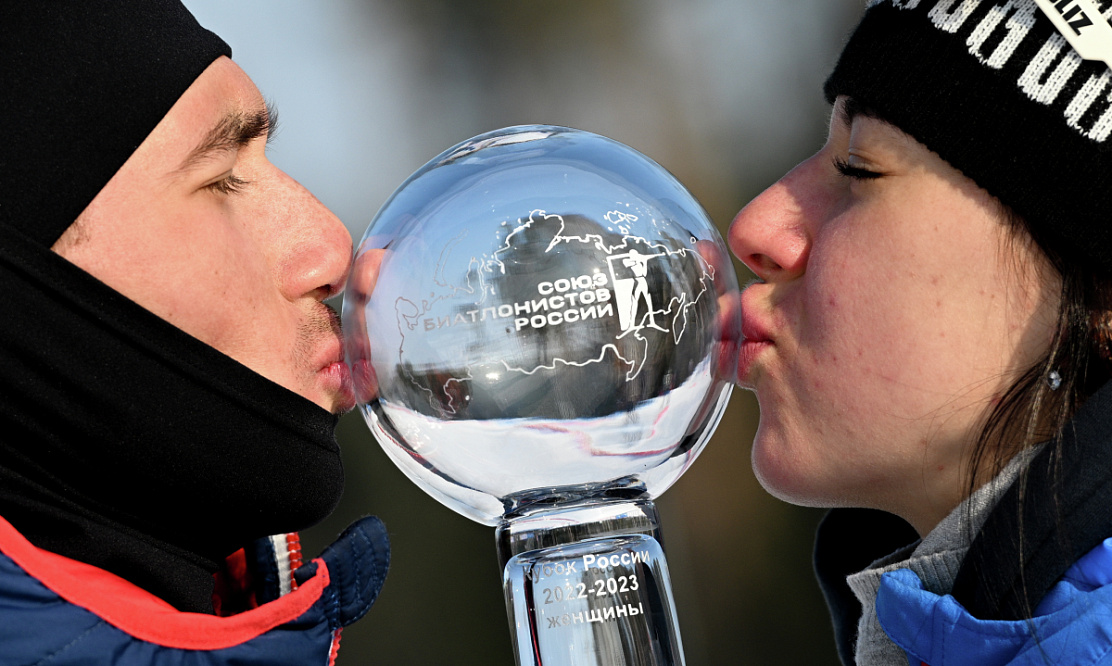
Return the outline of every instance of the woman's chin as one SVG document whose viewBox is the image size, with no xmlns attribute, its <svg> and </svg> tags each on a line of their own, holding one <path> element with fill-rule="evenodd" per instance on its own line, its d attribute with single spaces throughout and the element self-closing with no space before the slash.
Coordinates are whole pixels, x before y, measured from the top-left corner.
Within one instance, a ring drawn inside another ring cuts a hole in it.
<svg viewBox="0 0 1112 666">
<path fill-rule="evenodd" d="M 818 474 L 803 456 L 794 452 L 785 444 L 759 429 L 752 448 L 751 461 L 755 477 L 767 492 L 778 499 L 798 506 L 815 507 L 832 507 L 838 504 L 834 499 L 835 492 L 829 486 L 832 480 L 822 477 L 823 466 L 819 465 Z"/>
</svg>

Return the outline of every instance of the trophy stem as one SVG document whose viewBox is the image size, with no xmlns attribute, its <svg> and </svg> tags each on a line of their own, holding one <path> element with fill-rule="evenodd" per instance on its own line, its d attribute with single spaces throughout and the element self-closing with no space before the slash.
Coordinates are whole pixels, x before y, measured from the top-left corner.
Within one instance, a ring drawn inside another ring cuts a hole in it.
<svg viewBox="0 0 1112 666">
<path fill-rule="evenodd" d="M 684 660 L 667 565 L 661 544 L 658 518 L 653 503 L 647 500 L 612 500 L 552 509 L 503 521 L 496 533 L 507 605 L 517 662 L 521 666 L 683 666 Z"/>
</svg>

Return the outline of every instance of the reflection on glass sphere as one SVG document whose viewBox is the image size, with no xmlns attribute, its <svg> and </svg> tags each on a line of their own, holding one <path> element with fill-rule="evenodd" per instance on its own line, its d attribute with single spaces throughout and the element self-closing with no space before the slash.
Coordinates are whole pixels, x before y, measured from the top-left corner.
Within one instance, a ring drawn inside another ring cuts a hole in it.
<svg viewBox="0 0 1112 666">
<path fill-rule="evenodd" d="M 413 481 L 448 506 L 486 525 L 539 505 L 594 496 L 655 497 L 674 482 L 696 457 L 719 419 L 729 397 L 734 337 L 740 325 L 735 310 L 721 305 L 737 293 L 736 279 L 722 240 L 695 199 L 663 168 L 630 148 L 602 136 L 561 127 L 524 126 L 484 134 L 442 153 L 411 176 L 375 216 L 358 248 L 343 307 L 346 349 L 365 421 L 388 454 Z"/>
</svg>

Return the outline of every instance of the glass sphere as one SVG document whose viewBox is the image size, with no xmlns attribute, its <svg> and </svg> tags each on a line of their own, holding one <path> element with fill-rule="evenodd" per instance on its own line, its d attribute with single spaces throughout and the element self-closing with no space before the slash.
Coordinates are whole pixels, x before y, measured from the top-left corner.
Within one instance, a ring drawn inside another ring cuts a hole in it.
<svg viewBox="0 0 1112 666">
<path fill-rule="evenodd" d="M 739 316 L 728 304 L 737 294 L 736 277 L 721 238 L 696 200 L 664 168 L 627 146 L 593 133 L 552 126 L 521 126 L 488 133 L 462 143 L 434 158 L 402 184 L 373 219 L 358 247 L 342 308 L 346 351 L 362 413 L 380 445 L 409 478 L 448 507 L 489 526 L 533 508 L 598 497 L 655 497 L 673 483 L 697 456 L 719 420 L 730 393 Z"/>
</svg>

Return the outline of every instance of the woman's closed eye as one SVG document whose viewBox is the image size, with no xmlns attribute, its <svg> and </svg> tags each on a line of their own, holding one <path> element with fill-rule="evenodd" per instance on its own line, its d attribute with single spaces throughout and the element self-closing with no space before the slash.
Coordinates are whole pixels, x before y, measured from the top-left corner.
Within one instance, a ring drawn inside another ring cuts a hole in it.
<svg viewBox="0 0 1112 666">
<path fill-rule="evenodd" d="M 857 180 L 870 180 L 879 178 L 883 176 L 881 173 L 850 164 L 847 160 L 836 156 L 833 160 L 834 167 L 838 173 L 845 177 Z"/>
</svg>

